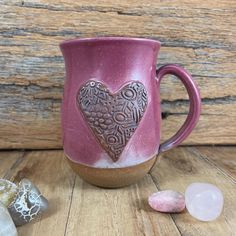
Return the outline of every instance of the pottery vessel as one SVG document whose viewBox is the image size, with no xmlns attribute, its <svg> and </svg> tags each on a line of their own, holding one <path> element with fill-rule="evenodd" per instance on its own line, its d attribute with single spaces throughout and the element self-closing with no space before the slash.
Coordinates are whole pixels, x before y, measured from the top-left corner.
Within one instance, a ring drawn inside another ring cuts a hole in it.
<svg viewBox="0 0 236 236">
<path fill-rule="evenodd" d="M 66 76 L 62 106 L 62 127 L 64 151 L 72 168 L 85 180 L 95 185 L 105 187 L 119 187 L 131 184 L 144 176 L 154 165 L 157 155 L 178 145 L 188 136 L 197 123 L 200 113 L 200 95 L 197 87 L 189 73 L 178 65 L 171 64 L 163 66 L 156 71 L 156 61 L 160 48 L 160 42 L 153 40 L 137 38 L 111 37 L 98 38 L 76 39 L 62 42 L 60 46 L 65 62 Z M 187 90 L 190 100 L 190 109 L 186 121 L 177 133 L 171 138 L 160 145 L 161 126 L 160 83 L 165 74 L 173 74 L 182 81 Z"/>
</svg>

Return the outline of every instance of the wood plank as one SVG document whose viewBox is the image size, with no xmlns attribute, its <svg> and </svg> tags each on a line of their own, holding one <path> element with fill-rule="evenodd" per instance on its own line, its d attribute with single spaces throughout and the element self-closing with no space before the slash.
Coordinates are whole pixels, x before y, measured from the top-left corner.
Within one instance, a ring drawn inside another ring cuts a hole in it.
<svg viewBox="0 0 236 236">
<path fill-rule="evenodd" d="M 8 169 L 8 179 L 12 180 L 16 182 L 25 177 L 31 179 L 48 199 L 50 204 L 49 211 L 37 220 L 24 226 L 18 228 L 19 236 L 50 235 L 95 235 L 169 235 L 233 235 L 236 231 L 235 227 L 236 211 L 234 202 L 236 195 L 236 178 L 232 174 L 230 166 L 235 166 L 235 158 L 232 158 L 230 164 L 222 162 L 219 158 L 226 154 L 228 160 L 235 153 L 236 147 L 192 147 L 176 148 L 176 149 L 165 153 L 160 157 L 161 161 L 153 169 L 151 173 L 138 183 L 125 188 L 117 189 L 103 189 L 92 186 L 84 182 L 71 171 L 64 158 L 62 150 L 55 151 L 0 152 L 0 173 L 4 173 L 5 167 Z M 175 189 L 183 193 L 189 183 L 202 181 L 213 183 L 221 189 L 224 195 L 225 201 L 223 214 L 215 221 L 208 223 L 195 220 L 186 211 L 180 214 L 175 214 L 171 215 L 155 212 L 148 206 L 147 201 L 148 196 L 159 189 Z M 217 153 L 220 153 L 217 159 Z"/>
<path fill-rule="evenodd" d="M 63 157 L 63 153 L 60 149 L 59 151 L 35 151 L 26 153 L 21 163 L 15 168 L 10 177 L 11 181 L 17 182 L 24 178 L 28 178 L 39 187 L 42 193 L 49 201 L 49 209 L 42 217 L 31 223 L 17 228 L 19 236 L 58 235 L 64 235 L 67 220 L 69 212 L 71 199 L 75 180 L 75 175 L 65 161 Z"/>
<path fill-rule="evenodd" d="M 193 149 L 199 152 L 199 155 L 201 155 L 208 160 L 214 164 L 219 168 L 221 169 L 230 176 L 236 180 L 236 151 L 235 147 L 231 146 L 233 147 L 207 147 L 203 146 L 205 147 L 197 147 Z"/>
<path fill-rule="evenodd" d="M 226 100 L 210 100 L 202 104 L 202 110 L 200 118 L 198 123 L 196 127 L 187 139 L 182 143 L 185 144 L 191 145 L 202 144 L 235 144 L 236 138 L 236 125 L 233 124 L 236 122 L 236 103 L 232 104 Z M 188 110 L 188 101 L 177 101 L 173 103 L 171 102 L 166 102 L 162 107 L 163 114 L 162 127 L 162 140 L 166 140 L 166 139 L 174 134 L 183 123 L 186 117 Z"/>
<path fill-rule="evenodd" d="M 10 173 L 12 168 L 13 168 L 19 164 L 22 158 L 23 152 L 19 151 L 10 151 L 12 152 L 6 151 L 1 151 L 0 154 L 0 178 L 4 178 L 8 179 Z"/>
<path fill-rule="evenodd" d="M 29 107 L 27 112 L 23 112 L 23 104 L 21 111 L 11 113 L 11 119 L 6 116 L 0 124 L 0 130 L 1 134 L 0 141 L 0 148 L 33 148 L 37 149 L 54 148 L 61 148 L 60 108 L 60 102 L 56 102 L 56 105 L 45 105 L 45 110 L 37 111 L 37 105 L 31 112 Z M 184 144 L 188 145 L 203 144 L 235 144 L 236 140 L 236 103 L 230 101 L 230 99 L 209 100 L 202 104 L 202 112 L 199 123 L 191 135 L 185 140 Z M 188 101 L 174 101 L 176 102 L 163 101 L 162 107 L 163 115 L 163 120 L 161 125 L 162 129 L 162 142 L 174 134 L 183 123 L 186 117 L 188 110 Z M 54 109 L 47 114 L 48 108 L 52 106 Z M 38 117 L 38 113 L 41 112 L 42 118 Z M 27 119 L 25 118 L 28 113 L 32 114 L 27 116 Z"/>
<path fill-rule="evenodd" d="M 83 182 L 77 177 L 72 200 L 71 209 L 66 232 L 67 236 L 78 235 L 84 236 L 91 235 L 103 236 L 122 235 L 154 235 L 180 235 L 169 214 L 161 214 L 157 215 L 154 211 L 151 210 L 147 203 L 147 199 L 150 194 L 157 191 L 157 189 L 149 175 L 147 176 L 137 184 L 125 188 L 117 189 L 103 189 L 95 187 Z"/>
<path fill-rule="evenodd" d="M 161 40 L 162 44 L 157 67 L 167 63 L 177 63 L 185 67 L 194 77 L 200 88 L 203 101 L 203 111 L 209 113 L 210 109 L 212 114 L 202 118 L 195 132 L 186 140 L 185 144 L 236 144 L 236 132 L 229 127 L 236 127 L 236 120 L 234 115 L 236 100 L 235 88 L 236 62 L 236 29 L 235 25 L 236 19 L 235 9 L 236 4 L 234 0 L 215 1 L 213 7 L 211 1 L 196 0 L 188 1 L 156 1 L 150 5 L 150 1 L 124 0 L 81 1 L 27 0 L 23 1 L 15 0 L 2 0 L 1 4 L 0 33 L 0 49 L 1 53 L 0 64 L 0 134 L 0 148 L 61 148 L 59 111 L 63 89 L 64 73 L 63 59 L 58 47 L 59 42 L 67 38 L 116 35 L 153 38 Z M 183 120 L 183 112 L 180 108 L 179 103 L 186 104 L 187 95 L 182 85 L 174 77 L 164 78 L 161 89 L 161 95 L 165 112 L 173 115 L 164 121 L 163 140 L 172 135 Z M 218 116 L 223 106 L 227 106 L 227 111 L 225 116 L 220 120 Z"/>
<path fill-rule="evenodd" d="M 180 235 L 170 215 L 163 214 L 158 217 L 149 207 L 147 203 L 147 197 L 153 192 L 158 191 L 150 176 L 148 176 L 137 184 L 130 187 L 118 189 L 103 189 L 95 187 L 83 182 L 80 178 L 75 176 L 67 164 L 63 155 L 63 151 L 33 151 L 31 152 L 26 152 L 21 162 L 16 168 L 12 168 L 12 172 L 10 176 L 10 180 L 17 182 L 24 178 L 28 178 L 36 184 L 49 201 L 49 211 L 37 220 L 31 223 L 17 228 L 19 236 L 36 235 L 79 235 L 97 235 Z M 3 155 L 7 161 L 8 159 L 3 152 Z M 0 152 L 0 158 L 2 153 Z"/>
<path fill-rule="evenodd" d="M 25 13 L 19 16 L 19 21 L 12 24 L 21 27 L 23 22 L 29 31 L 34 30 L 34 26 L 37 21 L 37 32 L 46 34 L 63 35 L 67 33 L 67 38 L 76 33 L 78 35 L 82 33 L 87 35 L 96 34 L 123 34 L 144 36 L 149 35 L 156 35 L 159 33 L 164 38 L 169 38 L 169 42 L 184 40 L 189 46 L 202 44 L 205 45 L 218 45 L 223 43 L 236 43 L 232 32 L 236 32 L 232 20 L 235 18 L 234 11 L 235 2 L 232 0 L 216 1 L 213 7 L 210 1 L 192 1 L 192 3 L 185 1 L 171 1 L 171 5 L 166 1 L 157 1 L 151 5 L 149 1 L 119 1 L 93 1 L 89 3 L 85 1 L 81 1 L 75 4 L 72 0 L 68 1 L 38 1 L 25 1 L 12 1 L 2 1 L 13 9 L 24 12 L 34 10 L 36 18 L 30 14 L 27 17 L 28 22 L 24 20 Z M 45 22 L 39 13 L 49 12 L 54 14 L 48 14 L 47 21 L 47 28 L 45 28 Z M 121 19 L 130 19 L 123 24 L 119 24 L 113 27 L 117 22 L 123 23 Z M 111 21 L 107 21 L 107 17 L 111 17 Z M 13 20 L 12 15 L 7 20 Z M 67 13 L 60 17 L 62 12 Z M 10 23 L 2 22 L 8 26 Z M 192 19 L 198 19 L 193 23 Z M 186 26 L 179 30 L 182 25 Z M 47 31 L 48 27 L 52 31 Z M 85 27 L 87 31 L 84 31 Z"/>
<path fill-rule="evenodd" d="M 156 168 L 154 168 L 151 174 L 155 182 L 160 189 L 174 189 L 183 193 L 188 185 L 194 182 L 206 182 L 214 184 L 220 188 L 224 196 L 224 207 L 223 214 L 215 221 L 207 223 L 198 221 L 191 217 L 186 211 L 181 214 L 173 214 L 172 216 L 176 224 L 182 235 L 212 235 L 216 236 L 227 235 L 234 235 L 236 231 L 236 227 L 235 223 L 236 219 L 236 207 L 235 203 L 236 191 L 236 181 L 226 175 L 214 165 L 192 150 L 192 148 L 178 148 L 162 155 L 162 160 Z"/>
</svg>

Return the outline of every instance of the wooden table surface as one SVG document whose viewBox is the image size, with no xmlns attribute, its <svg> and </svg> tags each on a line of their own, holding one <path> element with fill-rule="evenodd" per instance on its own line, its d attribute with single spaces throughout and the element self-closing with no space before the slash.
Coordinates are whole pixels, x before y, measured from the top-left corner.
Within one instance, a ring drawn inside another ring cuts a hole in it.
<svg viewBox="0 0 236 236">
<path fill-rule="evenodd" d="M 49 200 L 49 210 L 40 219 L 18 228 L 19 236 L 59 236 L 64 235 L 87 236 L 103 236 L 122 235 L 126 236 L 149 235 L 160 235 L 173 236 L 178 235 L 199 236 L 208 235 L 221 236 L 236 235 L 236 156 L 236 147 L 181 147 L 168 152 L 161 156 L 161 160 L 143 180 L 131 186 L 119 189 L 102 189 L 86 183 L 73 173 L 67 164 L 62 150 L 40 151 L 0 151 L 0 176 L 17 182 L 24 177 L 31 179 Z M 147 204 L 147 199 L 150 194 L 159 190 L 172 189 L 183 192 L 189 184 L 195 182 L 208 182 L 216 185 L 222 190 L 225 200 L 223 214 L 215 221 L 208 223 L 198 221 L 191 217 L 187 211 L 180 214 L 164 214 L 153 211 Z"/>
</svg>

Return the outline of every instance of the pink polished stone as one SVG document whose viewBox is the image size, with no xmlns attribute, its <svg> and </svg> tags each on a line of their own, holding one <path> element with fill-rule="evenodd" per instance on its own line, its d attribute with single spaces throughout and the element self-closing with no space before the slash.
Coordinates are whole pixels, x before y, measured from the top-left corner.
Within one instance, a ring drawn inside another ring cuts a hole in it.
<svg viewBox="0 0 236 236">
<path fill-rule="evenodd" d="M 175 213 L 183 211 L 185 207 L 185 202 L 184 195 L 178 192 L 171 190 L 168 190 L 164 191 L 160 191 L 153 194 L 148 198 L 148 202 L 151 207 L 155 210 L 161 212 L 171 213 Z"/>
<path fill-rule="evenodd" d="M 211 184 L 205 183 L 193 183 L 187 187 L 185 194 L 185 197 L 186 207 L 189 213 L 194 217 L 199 220 L 204 221 L 211 221 L 215 219 L 221 214 L 223 207 L 223 196 L 221 191 L 215 186 Z"/>
</svg>

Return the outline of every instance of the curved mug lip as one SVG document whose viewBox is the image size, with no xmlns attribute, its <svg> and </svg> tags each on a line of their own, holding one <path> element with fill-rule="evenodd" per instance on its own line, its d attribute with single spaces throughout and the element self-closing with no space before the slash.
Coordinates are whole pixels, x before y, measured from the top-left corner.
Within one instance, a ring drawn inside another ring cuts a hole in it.
<svg viewBox="0 0 236 236">
<path fill-rule="evenodd" d="M 78 38 L 65 40 L 63 41 L 59 44 L 60 48 L 63 48 L 68 46 L 72 46 L 79 43 L 90 43 L 105 42 L 109 42 L 113 41 L 114 42 L 118 42 L 122 41 L 131 42 L 149 43 L 156 45 L 160 47 L 161 45 L 160 41 L 155 40 L 151 39 L 134 37 L 123 37 L 119 36 L 117 37 L 111 36 L 113 37 L 108 36 L 106 37 L 100 37 L 82 38 Z"/>
</svg>

